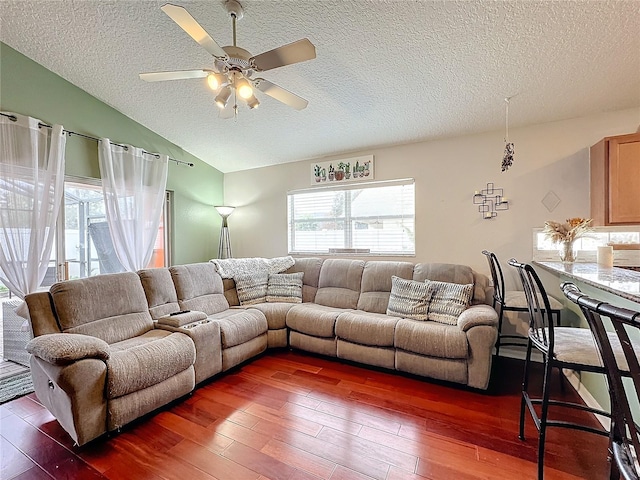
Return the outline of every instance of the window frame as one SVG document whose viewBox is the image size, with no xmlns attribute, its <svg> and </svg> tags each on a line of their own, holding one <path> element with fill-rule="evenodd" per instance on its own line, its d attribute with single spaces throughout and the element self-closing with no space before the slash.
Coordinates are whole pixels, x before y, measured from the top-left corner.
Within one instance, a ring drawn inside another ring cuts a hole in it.
<svg viewBox="0 0 640 480">
<path fill-rule="evenodd" d="M 342 255 L 346 254 L 352 255 L 396 257 L 416 257 L 415 227 L 416 221 L 415 206 L 415 178 L 410 178 L 336 185 L 332 185 L 287 191 L 287 244 L 288 253 L 292 255 Z M 372 216 L 352 216 L 351 201 L 346 200 L 349 195 L 345 195 L 344 215 L 339 217 L 322 217 L 314 218 L 313 222 L 340 222 L 344 224 L 344 248 L 329 248 L 325 250 L 295 249 L 296 230 L 295 225 L 306 220 L 298 220 L 294 219 L 295 195 L 334 191 L 341 192 L 398 186 L 409 186 L 413 187 L 413 211 L 406 215 L 380 215 L 375 217 L 379 219 L 410 218 L 413 223 L 413 251 L 370 251 L 372 249 L 353 247 L 355 222 L 372 218 Z"/>
</svg>

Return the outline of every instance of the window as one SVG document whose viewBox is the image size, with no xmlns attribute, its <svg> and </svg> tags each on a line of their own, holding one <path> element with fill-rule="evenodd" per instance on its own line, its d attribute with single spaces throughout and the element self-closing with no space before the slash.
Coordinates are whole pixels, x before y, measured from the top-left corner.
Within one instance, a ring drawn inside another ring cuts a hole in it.
<svg viewBox="0 0 640 480">
<path fill-rule="evenodd" d="M 359 253 L 389 255 L 415 255 L 415 199 L 413 178 L 396 181 L 312 189 L 288 193 L 288 237 L 289 253 Z"/>
<path fill-rule="evenodd" d="M 589 233 L 575 241 L 575 245 L 578 251 L 578 262 L 595 262 L 597 258 L 597 246 L 602 245 L 634 245 L 640 243 L 640 229 L 634 226 L 611 226 L 603 227 L 597 226 Z M 558 246 L 552 241 L 547 239 L 541 228 L 533 228 L 533 260 L 540 261 L 559 261 Z M 640 264 L 640 250 L 620 248 L 614 250 L 614 261 L 616 266 L 632 265 L 636 266 Z"/>
</svg>

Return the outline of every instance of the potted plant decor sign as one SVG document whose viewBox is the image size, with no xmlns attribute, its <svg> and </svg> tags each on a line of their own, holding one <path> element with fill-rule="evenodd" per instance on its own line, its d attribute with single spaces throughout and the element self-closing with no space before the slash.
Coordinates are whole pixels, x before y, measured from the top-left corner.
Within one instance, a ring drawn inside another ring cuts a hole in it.
<svg viewBox="0 0 640 480">
<path fill-rule="evenodd" d="M 336 161 L 311 163 L 311 183 L 315 184 L 323 182 L 340 183 L 374 180 L 374 155 L 365 155 L 362 156 L 343 159 Z"/>
</svg>

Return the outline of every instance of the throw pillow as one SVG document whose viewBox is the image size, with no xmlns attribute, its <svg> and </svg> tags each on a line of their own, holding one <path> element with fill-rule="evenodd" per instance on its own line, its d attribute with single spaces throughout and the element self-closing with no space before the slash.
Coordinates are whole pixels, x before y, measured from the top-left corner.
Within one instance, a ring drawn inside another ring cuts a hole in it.
<svg viewBox="0 0 640 480">
<path fill-rule="evenodd" d="M 303 271 L 298 273 L 286 274 L 273 274 L 269 275 L 266 298 L 266 302 L 298 303 L 302 302 Z"/>
<path fill-rule="evenodd" d="M 409 280 L 394 276 L 392 276 L 392 286 L 388 306 L 386 311 L 387 315 L 418 320 L 426 320 L 429 302 L 432 294 L 430 286 L 424 282 Z"/>
<path fill-rule="evenodd" d="M 234 279 L 236 286 L 237 293 L 240 305 L 251 305 L 265 302 L 266 300 L 268 280 L 268 273 L 264 272 L 257 272 L 254 274 L 249 274 L 237 275 Z"/>
<path fill-rule="evenodd" d="M 468 308 L 473 294 L 473 284 L 460 284 L 427 280 L 425 282 L 433 292 L 428 309 L 427 319 L 441 323 L 453 325 L 457 325 L 458 318 L 462 312 Z"/>
</svg>

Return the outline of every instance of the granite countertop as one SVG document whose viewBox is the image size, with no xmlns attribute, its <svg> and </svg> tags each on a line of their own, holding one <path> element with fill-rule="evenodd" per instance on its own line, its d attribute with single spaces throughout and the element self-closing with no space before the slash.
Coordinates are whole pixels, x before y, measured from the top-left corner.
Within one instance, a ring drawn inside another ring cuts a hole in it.
<svg viewBox="0 0 640 480">
<path fill-rule="evenodd" d="M 590 285 L 634 302 L 640 303 L 640 272 L 617 267 L 603 267 L 595 263 L 582 263 L 566 264 L 559 262 L 546 262 L 534 261 L 533 264 L 550 272 L 566 276 L 583 282 Z"/>
</svg>

